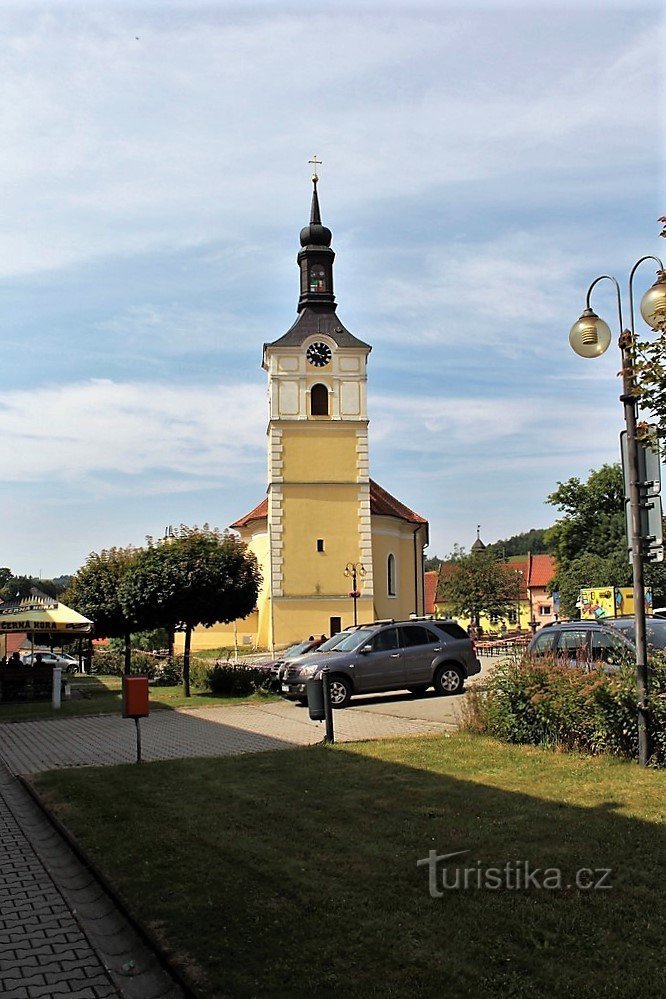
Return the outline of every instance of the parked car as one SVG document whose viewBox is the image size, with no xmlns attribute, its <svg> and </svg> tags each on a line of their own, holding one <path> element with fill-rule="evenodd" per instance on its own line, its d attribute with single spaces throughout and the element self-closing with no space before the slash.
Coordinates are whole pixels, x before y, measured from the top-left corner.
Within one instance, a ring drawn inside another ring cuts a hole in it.
<svg viewBox="0 0 666 999">
<path fill-rule="evenodd" d="M 326 651 L 324 647 L 298 661 L 288 663 L 281 676 L 281 693 L 288 699 L 307 703 L 307 681 L 320 675 L 324 667 L 329 669 L 331 701 L 335 708 L 346 707 L 354 694 L 407 689 L 414 694 L 423 692 L 432 686 L 438 694 L 456 694 L 461 692 L 466 678 L 479 673 L 482 667 L 475 654 L 473 643 L 462 627 L 451 619 L 416 620 L 375 622 L 344 633 L 335 646 Z"/>
<path fill-rule="evenodd" d="M 24 653 L 21 657 L 22 663 L 27 666 L 38 665 L 53 667 L 60 667 L 63 672 L 72 673 L 78 672 L 80 667 L 78 659 L 68 654 L 37 650 L 33 653 Z"/>
<path fill-rule="evenodd" d="M 591 621 L 554 622 L 546 625 L 535 634 L 528 647 L 528 653 L 536 657 L 549 656 L 583 665 L 596 665 L 602 663 L 616 668 L 623 662 L 635 660 L 635 622 L 633 616 Z M 648 617 L 646 621 L 646 632 L 648 651 L 652 648 L 662 650 L 666 649 L 666 619 Z"/>
<path fill-rule="evenodd" d="M 322 646 L 322 638 L 305 640 L 292 646 L 280 653 L 277 658 L 257 661 L 251 664 L 252 668 L 265 672 L 271 680 L 277 680 L 278 675 L 280 670 L 288 660 L 296 659 L 313 651 Z"/>
<path fill-rule="evenodd" d="M 283 654 L 283 658 L 278 663 L 277 678 L 281 682 L 284 677 L 286 671 L 294 660 L 301 660 L 301 656 L 309 656 L 313 654 L 322 654 L 330 652 L 337 648 L 340 643 L 348 636 L 350 632 L 358 630 L 359 625 L 354 625 L 348 627 L 325 641 L 319 645 L 307 650 L 303 653 L 298 653 L 295 655 L 289 655 L 289 650 Z"/>
</svg>

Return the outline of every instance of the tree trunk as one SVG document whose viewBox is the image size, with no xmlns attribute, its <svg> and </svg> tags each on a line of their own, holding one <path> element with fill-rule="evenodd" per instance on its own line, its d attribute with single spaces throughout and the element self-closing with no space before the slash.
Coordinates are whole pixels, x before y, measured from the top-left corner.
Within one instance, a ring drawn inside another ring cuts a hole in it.
<svg viewBox="0 0 666 999">
<path fill-rule="evenodd" d="M 131 671 L 131 642 L 130 631 L 126 630 L 124 634 L 124 671 L 125 675 L 130 675 Z"/>
<path fill-rule="evenodd" d="M 174 658 L 175 631 L 174 627 L 170 625 L 167 630 L 168 632 L 168 658 L 171 663 Z"/>
<path fill-rule="evenodd" d="M 184 693 L 186 697 L 190 697 L 190 660 L 191 632 L 192 630 L 191 625 L 187 624 L 185 632 L 183 667 Z"/>
</svg>

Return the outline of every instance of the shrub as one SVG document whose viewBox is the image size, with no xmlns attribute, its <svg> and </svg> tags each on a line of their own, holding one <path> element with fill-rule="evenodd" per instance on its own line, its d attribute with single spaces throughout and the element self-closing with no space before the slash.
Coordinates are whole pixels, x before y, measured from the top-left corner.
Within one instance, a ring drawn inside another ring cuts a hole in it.
<svg viewBox="0 0 666 999">
<path fill-rule="evenodd" d="M 499 664 L 491 674 L 485 689 L 472 689 L 468 695 L 463 724 L 470 731 L 490 733 L 507 742 L 564 748 L 593 753 L 606 752 L 623 757 L 638 758 L 635 671 L 630 665 L 622 666 L 617 672 L 607 673 L 601 668 L 576 668 L 551 659 L 535 660 L 525 657 Z M 649 705 L 652 764 L 666 766 L 666 660 L 656 654 L 651 660 Z"/>
<path fill-rule="evenodd" d="M 183 682 L 183 661 L 182 657 L 174 656 L 173 659 L 166 658 L 162 659 L 157 659 L 154 664 L 154 671 L 153 682 L 155 686 L 177 686 Z"/>
<path fill-rule="evenodd" d="M 92 672 L 98 674 L 121 676 L 124 672 L 124 653 L 111 650 L 95 650 L 92 661 Z M 132 650 L 131 661 L 131 673 L 137 675 L 146 675 L 151 680 L 156 677 L 164 661 L 157 659 L 153 656 L 143 652 Z"/>
<path fill-rule="evenodd" d="M 266 675 L 264 671 L 241 665 L 236 665 L 229 663 L 218 663 L 208 671 L 208 686 L 211 692 L 219 696 L 247 696 L 265 687 Z"/>
</svg>

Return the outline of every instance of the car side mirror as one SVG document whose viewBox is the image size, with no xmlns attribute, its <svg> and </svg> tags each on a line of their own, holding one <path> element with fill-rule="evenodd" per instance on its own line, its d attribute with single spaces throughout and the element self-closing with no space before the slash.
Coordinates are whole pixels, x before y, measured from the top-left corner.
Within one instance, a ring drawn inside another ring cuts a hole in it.
<svg viewBox="0 0 666 999">
<path fill-rule="evenodd" d="M 361 654 L 365 654 L 369 653 L 373 651 L 373 647 L 371 644 L 367 644 L 363 646 L 359 650 Z"/>
</svg>

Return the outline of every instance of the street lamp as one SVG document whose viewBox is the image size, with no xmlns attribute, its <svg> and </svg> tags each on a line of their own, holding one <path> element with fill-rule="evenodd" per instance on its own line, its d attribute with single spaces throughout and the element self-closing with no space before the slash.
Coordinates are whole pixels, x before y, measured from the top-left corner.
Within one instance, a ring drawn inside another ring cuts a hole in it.
<svg viewBox="0 0 666 999">
<path fill-rule="evenodd" d="M 366 576 L 366 571 L 362 563 L 350 562 L 346 566 L 344 572 L 345 577 L 352 579 L 352 591 L 348 594 L 353 600 L 353 622 L 355 627 L 357 624 L 357 599 L 361 596 L 360 592 L 357 588 L 357 578 L 362 578 Z"/>
<path fill-rule="evenodd" d="M 638 745 L 639 765 L 646 766 L 649 758 L 647 697 L 648 691 L 645 598 L 643 556 L 641 536 L 641 496 L 639 472 L 639 452 L 636 427 L 637 421 L 637 389 L 634 371 L 635 334 L 634 320 L 633 279 L 638 266 L 649 259 L 658 263 L 657 281 L 644 295 L 641 304 L 641 315 L 652 329 L 658 328 L 666 313 L 666 274 L 660 258 L 648 255 L 639 259 L 631 270 L 628 283 L 629 299 L 630 329 L 624 329 L 620 286 L 614 277 L 607 275 L 598 276 L 588 288 L 585 309 L 570 331 L 569 340 L 574 351 L 584 357 L 597 357 L 605 352 L 611 341 L 611 329 L 590 307 L 591 292 L 599 281 L 610 280 L 616 288 L 619 329 L 619 345 L 622 357 L 623 392 L 620 398 L 623 404 L 627 446 L 627 475 L 629 487 L 629 505 L 631 524 L 631 554 L 634 602 L 638 715 Z"/>
</svg>

